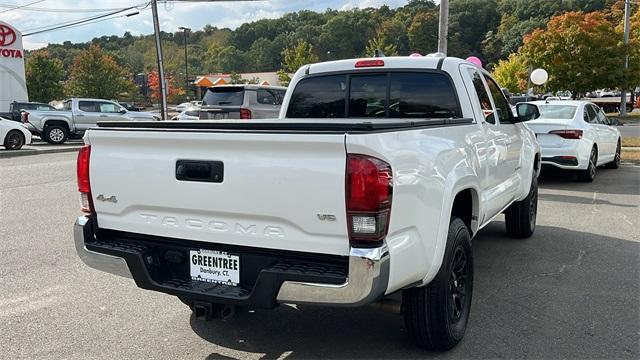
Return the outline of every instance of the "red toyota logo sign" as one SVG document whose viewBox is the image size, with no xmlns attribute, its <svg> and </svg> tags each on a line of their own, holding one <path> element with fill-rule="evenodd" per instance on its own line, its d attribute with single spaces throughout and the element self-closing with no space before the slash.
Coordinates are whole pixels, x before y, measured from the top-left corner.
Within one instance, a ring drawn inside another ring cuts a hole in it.
<svg viewBox="0 0 640 360">
<path fill-rule="evenodd" d="M 15 31 L 11 28 L 5 25 L 0 25 L 0 46 L 8 46 L 12 44 L 16 41 L 16 35 Z"/>
</svg>

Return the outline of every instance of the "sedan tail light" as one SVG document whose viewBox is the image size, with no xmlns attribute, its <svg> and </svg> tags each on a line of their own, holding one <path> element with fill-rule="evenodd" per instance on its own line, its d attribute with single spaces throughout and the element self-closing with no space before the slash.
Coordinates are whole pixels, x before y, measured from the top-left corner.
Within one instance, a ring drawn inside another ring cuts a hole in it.
<svg viewBox="0 0 640 360">
<path fill-rule="evenodd" d="M 252 118 L 252 114 L 250 110 L 248 109 L 241 108 L 240 111 L 240 119 L 250 119 Z"/>
<path fill-rule="evenodd" d="M 549 134 L 554 134 L 559 136 L 565 139 L 581 139 L 583 135 L 583 131 L 581 130 L 553 130 L 555 131 L 550 131 Z"/>
<path fill-rule="evenodd" d="M 346 179 L 346 199 L 347 221 L 351 245 L 368 246 L 378 246 L 387 234 L 389 225 L 393 188 L 392 171 L 389 164 L 377 158 L 365 155 L 355 154 L 349 154 L 347 158 Z"/>
<path fill-rule="evenodd" d="M 93 214 L 95 211 L 92 199 L 89 175 L 90 161 L 90 156 L 91 148 L 89 144 L 80 149 L 77 159 L 77 178 L 78 190 L 80 193 L 81 207 L 81 211 L 88 214 Z"/>
</svg>

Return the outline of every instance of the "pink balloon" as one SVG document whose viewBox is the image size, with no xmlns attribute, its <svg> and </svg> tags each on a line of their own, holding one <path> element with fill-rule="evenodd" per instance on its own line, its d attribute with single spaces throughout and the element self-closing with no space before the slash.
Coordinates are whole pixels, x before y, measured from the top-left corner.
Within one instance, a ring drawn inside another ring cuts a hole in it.
<svg viewBox="0 0 640 360">
<path fill-rule="evenodd" d="M 482 68 L 482 64 L 481 60 L 477 57 L 473 56 L 471 56 L 465 59 L 465 60 L 470 62 L 477 66 L 477 67 Z"/>
<path fill-rule="evenodd" d="M 419 53 L 413 53 L 408 56 L 410 57 L 421 57 L 423 56 Z"/>
</svg>

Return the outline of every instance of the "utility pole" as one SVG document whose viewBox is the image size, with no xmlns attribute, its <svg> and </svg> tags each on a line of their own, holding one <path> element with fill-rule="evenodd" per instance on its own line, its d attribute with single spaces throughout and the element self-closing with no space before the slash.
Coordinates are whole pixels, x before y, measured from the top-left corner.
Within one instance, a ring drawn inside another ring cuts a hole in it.
<svg viewBox="0 0 640 360">
<path fill-rule="evenodd" d="M 441 0 L 440 3 L 439 28 L 438 43 L 438 53 L 447 54 L 448 27 L 449 5 L 449 0 Z"/>
<path fill-rule="evenodd" d="M 153 19 L 156 48 L 158 68 L 159 83 L 161 95 L 160 102 L 161 120 L 166 120 L 167 116 L 167 91 L 164 71 L 163 62 L 162 46 L 161 44 L 159 23 L 157 5 L 157 0 L 151 0 L 152 13 Z"/>
<path fill-rule="evenodd" d="M 625 0 L 624 27 L 624 44 L 625 48 L 624 69 L 626 74 L 629 64 L 629 59 L 628 48 L 629 42 L 630 20 L 630 10 L 631 0 Z M 625 117 L 627 113 L 626 104 L 627 102 L 626 89 L 621 89 L 620 117 Z"/>
<path fill-rule="evenodd" d="M 187 51 L 188 33 L 191 29 L 186 27 L 179 27 L 179 30 L 182 30 L 184 35 L 184 44 L 185 66 L 185 95 L 187 96 L 187 100 L 189 100 L 188 91 L 189 91 L 189 87 L 188 66 L 188 55 Z"/>
</svg>

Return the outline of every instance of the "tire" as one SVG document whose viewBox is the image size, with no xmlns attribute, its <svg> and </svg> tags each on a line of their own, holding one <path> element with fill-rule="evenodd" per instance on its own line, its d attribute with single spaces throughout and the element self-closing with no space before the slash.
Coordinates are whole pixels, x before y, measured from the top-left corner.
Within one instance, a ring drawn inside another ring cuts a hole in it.
<svg viewBox="0 0 640 360">
<path fill-rule="evenodd" d="M 595 179 L 598 155 L 596 147 L 594 146 L 591 151 L 590 157 L 589 158 L 589 162 L 588 166 L 586 170 L 579 170 L 577 173 L 578 180 L 584 182 L 591 182 Z"/>
<path fill-rule="evenodd" d="M 535 175 L 532 180 L 530 191 L 526 198 L 509 206 L 505 212 L 505 222 L 507 234 L 513 238 L 528 238 L 534 233 L 536 224 L 537 214 L 538 190 L 538 181 Z"/>
<path fill-rule="evenodd" d="M 405 324 L 408 332 L 416 344 L 428 350 L 435 351 L 445 351 L 451 349 L 461 341 L 465 332 L 470 313 L 473 285 L 473 260 L 470 235 L 467 228 L 461 219 L 452 216 L 450 224 L 445 252 L 442 265 L 436 277 L 426 286 L 404 290 L 403 297 Z"/>
<path fill-rule="evenodd" d="M 619 168 L 621 157 L 621 143 L 620 139 L 618 139 L 617 144 L 615 156 L 613 161 L 606 164 L 605 167 L 609 169 L 615 169 Z"/>
<path fill-rule="evenodd" d="M 51 144 L 63 144 L 68 138 L 69 134 L 68 130 L 64 127 L 60 125 L 50 125 L 45 128 L 42 136 L 44 140 Z"/>
<path fill-rule="evenodd" d="M 20 150 L 25 143 L 25 137 L 23 133 L 17 130 L 13 130 L 6 134 L 3 146 L 8 150 Z"/>
</svg>

